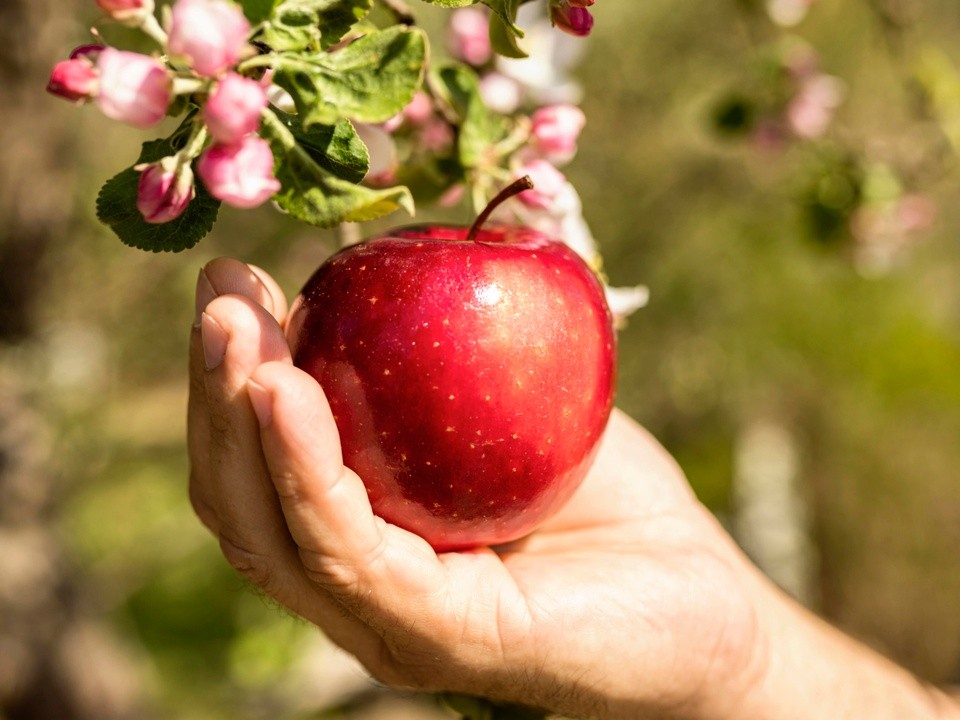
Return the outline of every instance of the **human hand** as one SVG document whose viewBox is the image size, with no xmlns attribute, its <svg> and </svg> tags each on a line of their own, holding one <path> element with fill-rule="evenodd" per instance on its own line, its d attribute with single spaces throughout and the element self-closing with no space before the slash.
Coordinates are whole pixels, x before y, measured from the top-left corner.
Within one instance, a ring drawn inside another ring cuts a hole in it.
<svg viewBox="0 0 960 720">
<path fill-rule="evenodd" d="M 288 305 L 274 282 L 262 272 L 228 259 L 207 266 L 197 307 L 207 310 L 191 336 L 190 491 L 198 515 L 220 540 L 225 556 L 253 583 L 294 612 L 316 624 L 385 683 L 435 691 L 456 691 L 580 714 L 625 717 L 672 708 L 717 707 L 713 687 L 735 688 L 749 680 L 757 621 L 738 574 L 738 554 L 711 516 L 698 504 L 673 460 L 640 428 L 623 414 L 615 412 L 590 475 L 568 505 L 534 534 L 507 547 L 437 555 L 422 539 L 373 516 L 360 478 L 342 466 L 338 435 L 321 389 L 311 377 L 293 367 L 281 328 Z"/>
<path fill-rule="evenodd" d="M 227 560 L 263 592 L 316 625 L 387 685 L 464 693 L 576 715 L 621 718 L 761 719 L 951 717 L 956 708 L 896 667 L 828 627 L 785 599 L 748 563 L 713 517 L 697 502 L 676 464 L 647 433 L 619 411 L 612 417 L 593 468 L 571 501 L 531 536 L 507 546 L 438 554 L 422 539 L 374 516 L 361 480 L 343 465 L 336 427 L 319 384 L 293 366 L 282 328 L 288 306 L 276 283 L 262 271 L 229 259 L 210 262 L 198 283 L 198 323 L 190 334 L 190 498 L 203 523 L 216 535 Z"/>
</svg>

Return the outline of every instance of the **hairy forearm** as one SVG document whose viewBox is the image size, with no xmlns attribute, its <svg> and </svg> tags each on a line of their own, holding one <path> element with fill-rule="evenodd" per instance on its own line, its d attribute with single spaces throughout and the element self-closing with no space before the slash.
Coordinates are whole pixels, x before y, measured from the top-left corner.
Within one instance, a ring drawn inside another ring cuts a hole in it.
<svg viewBox="0 0 960 720">
<path fill-rule="evenodd" d="M 820 720 L 827 718 L 838 720 L 903 720 L 910 718 L 937 720 L 960 720 L 960 702 L 946 693 L 926 684 L 879 654 L 830 626 L 775 590 L 768 590 L 761 614 L 766 644 L 766 671 L 757 685 L 745 696 L 738 716 L 766 720 Z"/>
</svg>

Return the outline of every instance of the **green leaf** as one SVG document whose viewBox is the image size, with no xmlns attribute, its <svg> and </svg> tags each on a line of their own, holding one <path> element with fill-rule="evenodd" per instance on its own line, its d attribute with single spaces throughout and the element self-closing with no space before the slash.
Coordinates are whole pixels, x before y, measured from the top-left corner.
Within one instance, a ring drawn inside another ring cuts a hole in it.
<svg viewBox="0 0 960 720">
<path fill-rule="evenodd" d="M 361 221 L 372 220 L 402 208 L 412 215 L 414 211 L 413 198 L 407 188 L 371 189 L 340 178 L 319 164 L 308 150 L 298 142 L 292 131 L 276 116 L 267 113 L 263 126 L 264 134 L 270 142 L 276 159 L 275 173 L 282 187 L 274 199 L 282 209 L 297 218 L 313 225 L 326 228 L 335 226 L 345 221 Z"/>
<path fill-rule="evenodd" d="M 280 0 L 240 0 L 240 4 L 246 17 L 251 23 L 256 24 L 265 21 L 270 17 Z"/>
<path fill-rule="evenodd" d="M 487 6 L 493 11 L 494 15 L 500 22 L 490 24 L 493 26 L 502 25 L 503 31 L 505 35 L 512 36 L 512 45 L 516 47 L 515 39 L 524 37 L 524 33 L 516 24 L 517 11 L 523 0 L 482 0 L 483 4 Z M 515 49 L 519 52 L 519 47 Z"/>
<path fill-rule="evenodd" d="M 192 247 L 211 230 L 218 214 L 220 203 L 209 194 L 200 182 L 196 183 L 196 196 L 181 215 L 173 221 L 161 224 L 151 224 L 146 222 L 136 207 L 137 191 L 141 173 L 131 167 L 108 180 L 102 188 L 97 199 L 97 214 L 100 221 L 110 227 L 125 245 L 153 252 L 178 252 Z M 179 129 L 171 138 L 144 142 L 137 164 L 154 162 L 173 154 L 179 149 L 174 143 L 184 136 Z"/>
<path fill-rule="evenodd" d="M 362 122 L 383 122 L 402 110 L 410 101 L 421 84 L 427 52 L 424 34 L 419 29 L 396 26 L 364 36 L 334 53 L 302 54 L 280 54 L 272 62 L 276 70 L 275 82 L 290 93 L 305 127 L 316 123 L 334 124 L 343 116 Z"/>
<path fill-rule="evenodd" d="M 491 19 L 489 33 L 492 48 L 498 54 L 506 57 L 520 59 L 528 57 L 528 55 L 519 45 L 517 41 L 520 36 L 515 32 L 513 27 L 508 26 L 498 15 L 494 15 Z"/>
<path fill-rule="evenodd" d="M 461 164 L 467 169 L 495 163 L 496 159 L 494 146 L 508 136 L 510 129 L 509 121 L 486 107 L 479 92 L 479 78 L 473 69 L 458 63 L 449 63 L 435 68 L 435 86 L 440 92 L 442 98 L 458 116 L 460 127 L 458 138 L 458 153 Z"/>
<path fill-rule="evenodd" d="M 319 13 L 321 30 L 321 48 L 326 49 L 341 41 L 355 24 L 362 20 L 370 11 L 372 7 L 372 0 L 342 0 Z"/>
<path fill-rule="evenodd" d="M 284 3 L 266 25 L 258 38 L 272 49 L 279 52 L 288 51 L 296 52 L 319 47 L 321 39 L 321 35 L 319 15 L 312 9 L 295 4 Z"/>
<path fill-rule="evenodd" d="M 351 28 L 368 14 L 372 7 L 372 0 L 284 0 L 266 25 L 260 39 L 275 51 L 301 51 L 309 49 L 326 49 L 341 41 Z"/>
<path fill-rule="evenodd" d="M 360 183 L 369 168 L 369 157 L 367 148 L 351 123 L 343 118 L 335 125 L 314 124 L 305 130 L 297 115 L 285 113 L 274 108 L 273 111 L 281 122 L 290 130 L 296 141 L 318 165 L 340 178 L 353 183 Z"/>
</svg>

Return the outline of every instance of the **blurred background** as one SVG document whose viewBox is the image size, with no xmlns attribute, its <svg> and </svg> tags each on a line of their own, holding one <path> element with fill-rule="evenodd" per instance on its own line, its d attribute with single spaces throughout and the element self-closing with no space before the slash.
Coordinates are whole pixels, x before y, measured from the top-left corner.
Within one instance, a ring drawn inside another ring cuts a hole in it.
<svg viewBox="0 0 960 720">
<path fill-rule="evenodd" d="M 615 285 L 647 284 L 652 300 L 621 330 L 619 405 L 646 425 L 678 459 L 697 492 L 766 572 L 815 610 L 933 683 L 960 681 L 960 175 L 960 6 L 953 0 L 643 0 L 599 0 L 593 37 L 570 75 L 581 85 L 588 122 L 577 159 L 568 168 Z M 186 497 L 185 356 L 197 270 L 223 253 L 263 265 L 292 294 L 337 243 L 333 235 L 303 227 L 266 208 L 247 213 L 224 207 L 216 231 L 187 253 L 155 256 L 125 247 L 94 218 L 98 185 L 130 163 L 148 135 L 108 121 L 93 109 L 78 110 L 42 92 L 51 66 L 87 36 L 99 13 L 87 0 L 4 0 L 0 5 L 0 539 L 0 719 L 47 720 L 445 717 L 430 700 L 384 692 L 321 636 L 245 588 L 191 513 Z M 416 2 L 418 17 L 442 37 L 443 13 Z"/>
</svg>

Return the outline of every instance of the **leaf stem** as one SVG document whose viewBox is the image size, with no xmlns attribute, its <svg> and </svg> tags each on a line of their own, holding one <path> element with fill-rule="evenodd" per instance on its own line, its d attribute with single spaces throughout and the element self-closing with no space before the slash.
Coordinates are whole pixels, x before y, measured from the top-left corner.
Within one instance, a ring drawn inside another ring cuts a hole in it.
<svg viewBox="0 0 960 720">
<path fill-rule="evenodd" d="M 268 107 L 264 109 L 261 115 L 265 128 L 279 141 L 285 150 L 290 151 L 298 150 L 299 147 L 295 137 L 288 127 L 284 124 L 272 109 Z"/>
<path fill-rule="evenodd" d="M 237 72 L 242 73 L 249 69 L 261 67 L 273 67 L 278 55 L 273 53 L 262 54 L 256 55 L 240 63 L 237 67 Z"/>
<path fill-rule="evenodd" d="M 173 82 L 173 91 L 175 95 L 190 95 L 201 90 L 205 87 L 206 82 L 197 78 L 189 77 L 174 77 Z"/>
<path fill-rule="evenodd" d="M 178 153 L 187 163 L 200 154 L 208 138 L 208 130 L 202 122 L 196 121 L 193 126 L 191 135 L 183 149 Z"/>
</svg>

